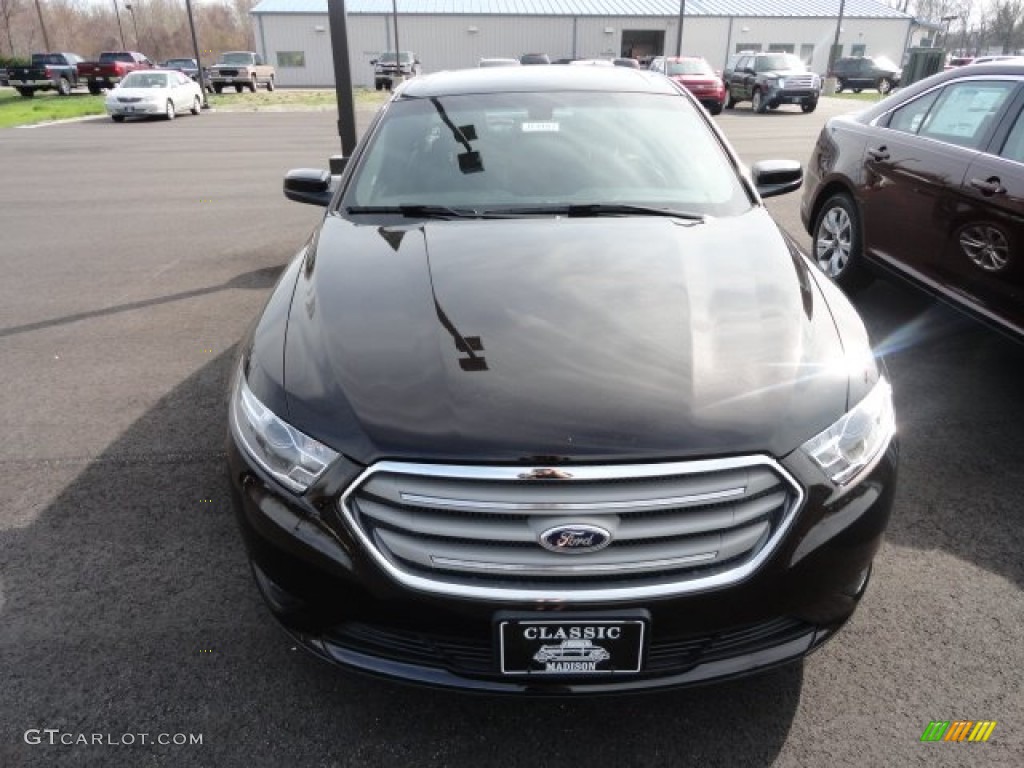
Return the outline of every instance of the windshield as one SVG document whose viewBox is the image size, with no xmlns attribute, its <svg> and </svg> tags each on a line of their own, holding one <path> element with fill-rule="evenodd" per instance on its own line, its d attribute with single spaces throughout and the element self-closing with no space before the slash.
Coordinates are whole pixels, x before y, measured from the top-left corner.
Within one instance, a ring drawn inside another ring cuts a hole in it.
<svg viewBox="0 0 1024 768">
<path fill-rule="evenodd" d="M 127 62 L 133 62 L 133 58 L 130 52 L 102 52 L 99 57 L 98 62 L 112 62 L 116 61 Z"/>
<path fill-rule="evenodd" d="M 342 207 L 441 206 L 479 211 L 523 207 L 605 204 L 661 207 L 703 215 L 731 215 L 748 209 L 751 204 L 725 151 L 690 100 L 672 95 L 602 92 L 543 92 L 464 95 L 400 100 L 388 108 L 357 168 L 343 198 Z"/>
<path fill-rule="evenodd" d="M 389 63 L 394 64 L 396 61 L 396 56 L 394 52 L 385 52 L 380 55 L 379 60 L 382 63 Z M 406 64 L 412 62 L 412 54 L 409 52 L 401 52 L 401 63 Z"/>
<path fill-rule="evenodd" d="M 233 65 L 246 65 L 251 63 L 253 59 L 251 54 L 244 52 L 238 52 L 234 53 L 226 53 L 221 56 L 219 63 Z"/>
<path fill-rule="evenodd" d="M 170 68 L 185 67 L 192 67 L 196 66 L 194 60 L 190 59 L 170 59 L 164 65 Z"/>
<path fill-rule="evenodd" d="M 791 54 L 778 53 L 764 56 L 759 56 L 755 58 L 755 71 L 760 72 L 782 70 L 806 71 L 806 66 L 801 59 Z"/>
<path fill-rule="evenodd" d="M 668 75 L 714 75 L 713 71 L 708 63 L 702 59 L 690 59 L 679 61 L 668 61 Z"/>
<path fill-rule="evenodd" d="M 162 88 L 167 87 L 167 75 L 163 73 L 143 72 L 135 72 L 128 75 L 121 81 L 121 87 L 126 88 Z"/>
</svg>

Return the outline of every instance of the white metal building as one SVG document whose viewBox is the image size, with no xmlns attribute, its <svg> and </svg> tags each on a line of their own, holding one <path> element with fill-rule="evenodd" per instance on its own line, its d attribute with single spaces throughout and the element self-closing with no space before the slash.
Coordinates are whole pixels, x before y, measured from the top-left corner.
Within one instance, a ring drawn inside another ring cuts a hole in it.
<svg viewBox="0 0 1024 768">
<path fill-rule="evenodd" d="M 474 67 L 482 57 L 516 57 L 525 52 L 544 52 L 554 57 L 588 58 L 675 53 L 679 12 L 679 0 L 397 0 L 400 48 L 417 53 L 424 72 Z M 687 0 L 682 35 L 682 53 L 703 56 L 715 67 L 723 67 L 728 54 L 740 50 L 774 50 L 792 52 L 807 61 L 814 71 L 825 72 L 837 25 L 840 0 Z M 277 68 L 277 83 L 286 86 L 332 86 L 334 78 L 327 0 L 262 0 L 251 10 L 259 52 Z M 907 48 L 919 44 L 935 25 L 925 25 L 877 0 L 846 0 L 840 35 L 842 55 L 886 55 L 898 63 Z M 371 61 L 383 51 L 394 49 L 392 0 L 346 0 L 352 83 L 373 86 Z"/>
</svg>

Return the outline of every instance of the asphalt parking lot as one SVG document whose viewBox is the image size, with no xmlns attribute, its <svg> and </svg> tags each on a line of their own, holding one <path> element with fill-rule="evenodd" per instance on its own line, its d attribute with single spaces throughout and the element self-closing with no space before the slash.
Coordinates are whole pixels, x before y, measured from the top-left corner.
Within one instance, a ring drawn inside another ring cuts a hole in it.
<svg viewBox="0 0 1024 768">
<path fill-rule="evenodd" d="M 322 166 L 339 145 L 331 112 L 224 113 L 118 125 L 104 119 L 0 132 L 0 526 L 0 765 L 413 766 L 1019 766 L 1024 752 L 1024 514 L 1020 500 L 1024 486 L 1024 348 L 900 287 L 878 283 L 857 300 L 893 376 L 902 449 L 901 482 L 890 528 L 864 602 L 846 630 L 803 664 L 722 685 L 653 696 L 590 700 L 519 700 L 480 698 L 399 686 L 339 672 L 302 653 L 273 624 L 253 586 L 229 506 L 223 463 L 226 387 L 234 345 L 255 315 L 281 269 L 316 223 L 321 210 L 283 200 L 280 180 L 289 167 Z M 851 104 L 827 98 L 812 116 L 790 109 L 754 116 L 746 105 L 717 119 L 747 162 L 771 156 L 806 160 L 823 119 Z M 989 744 L 919 743 L 929 720 L 998 720 Z M 796 192 L 769 205 L 784 226 L 800 236 Z"/>
</svg>

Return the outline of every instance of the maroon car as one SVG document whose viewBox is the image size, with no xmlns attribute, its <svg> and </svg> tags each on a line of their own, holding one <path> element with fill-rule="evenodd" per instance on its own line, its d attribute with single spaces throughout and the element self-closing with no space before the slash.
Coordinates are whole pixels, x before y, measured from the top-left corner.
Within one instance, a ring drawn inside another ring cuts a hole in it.
<svg viewBox="0 0 1024 768">
<path fill-rule="evenodd" d="M 678 82 L 689 90 L 708 110 L 713 115 L 718 115 L 722 110 L 725 99 L 725 85 L 720 75 L 713 70 L 706 60 L 700 57 L 682 56 L 680 57 L 657 57 L 651 62 L 650 69 L 661 73 Z"/>
<path fill-rule="evenodd" d="M 1024 340 L 1024 64 L 982 64 L 942 72 L 914 84 L 856 115 L 833 118 L 823 127 L 807 168 L 801 214 L 804 226 L 813 238 L 814 258 L 821 269 L 847 291 L 862 288 L 879 269 L 898 276 L 1018 339 Z"/>
</svg>

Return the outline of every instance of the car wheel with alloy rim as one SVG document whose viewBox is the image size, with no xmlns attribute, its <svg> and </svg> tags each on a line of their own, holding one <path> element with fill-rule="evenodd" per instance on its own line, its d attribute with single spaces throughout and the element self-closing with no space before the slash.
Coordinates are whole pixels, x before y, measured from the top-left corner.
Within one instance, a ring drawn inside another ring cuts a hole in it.
<svg viewBox="0 0 1024 768">
<path fill-rule="evenodd" d="M 762 93 L 759 89 L 755 89 L 752 96 L 752 108 L 754 112 L 761 114 L 766 113 L 768 106 L 764 99 Z"/>
<path fill-rule="evenodd" d="M 168 121 L 175 119 L 176 115 L 174 104 L 172 100 L 168 99 L 166 103 L 165 110 L 165 116 Z"/>
<path fill-rule="evenodd" d="M 198 116 L 201 112 L 202 105 L 200 99 L 197 95 L 194 99 L 192 108 L 191 109 L 191 113 Z"/>
<path fill-rule="evenodd" d="M 872 280 L 863 260 L 859 214 L 855 203 L 846 193 L 839 193 L 827 199 L 818 212 L 813 232 L 813 254 L 815 261 L 822 271 L 845 291 L 851 293 L 864 287 Z"/>
</svg>

